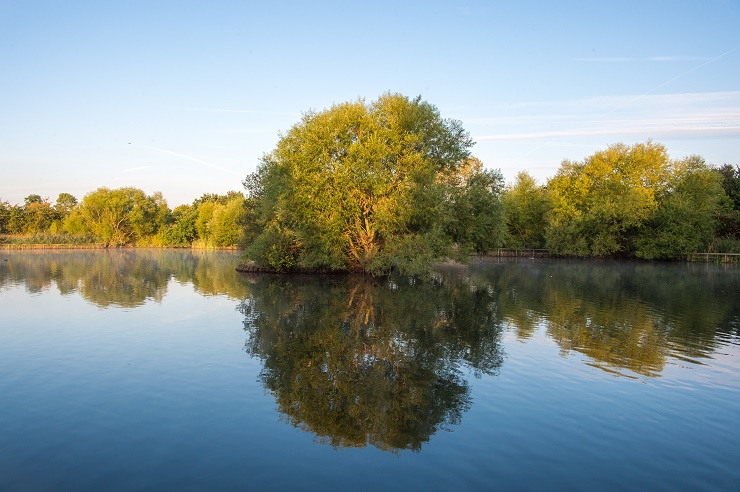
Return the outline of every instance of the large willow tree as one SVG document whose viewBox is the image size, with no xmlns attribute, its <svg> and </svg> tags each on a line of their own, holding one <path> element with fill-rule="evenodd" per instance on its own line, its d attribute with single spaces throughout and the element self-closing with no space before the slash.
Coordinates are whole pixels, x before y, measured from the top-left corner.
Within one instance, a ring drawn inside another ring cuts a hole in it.
<svg viewBox="0 0 740 492">
<path fill-rule="evenodd" d="M 248 234 L 252 240 L 246 255 L 260 266 L 279 271 L 305 270 L 318 271 L 355 271 L 382 274 L 394 269 L 411 274 L 423 272 L 431 262 L 449 254 L 451 244 L 456 243 L 461 251 L 484 251 L 500 242 L 504 225 L 500 203 L 502 179 L 499 173 L 483 170 L 479 162 L 469 156 L 473 141 L 458 121 L 441 118 L 437 109 L 426 101 L 388 93 L 368 105 L 363 101 L 343 103 L 321 112 L 309 112 L 281 138 L 276 148 L 264 157 L 257 171 L 244 181 L 251 200 L 253 215 Z"/>
</svg>

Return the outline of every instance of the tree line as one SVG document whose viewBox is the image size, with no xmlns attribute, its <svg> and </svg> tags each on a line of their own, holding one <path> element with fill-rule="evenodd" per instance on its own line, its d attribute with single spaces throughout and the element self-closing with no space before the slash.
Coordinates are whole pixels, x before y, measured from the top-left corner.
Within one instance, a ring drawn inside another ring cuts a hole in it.
<svg viewBox="0 0 740 492">
<path fill-rule="evenodd" d="M 471 155 L 472 139 L 457 120 L 443 119 L 433 104 L 389 92 L 370 104 L 361 100 L 340 104 L 323 111 L 308 113 L 283 136 L 274 151 L 264 156 L 256 172 L 244 181 L 248 196 L 249 217 L 245 235 L 246 255 L 253 262 L 244 268 L 283 271 L 355 271 L 381 275 L 393 270 L 412 275 L 424 272 L 433 261 L 464 256 L 470 253 L 484 254 L 497 247 L 550 249 L 555 254 L 585 257 L 634 257 L 646 259 L 674 259 L 692 251 L 725 251 L 740 246 L 740 167 L 709 167 L 700 156 L 670 159 L 664 146 L 650 141 L 633 145 L 615 144 L 578 162 L 564 161 L 555 176 L 540 185 L 526 172 L 519 173 L 514 183 L 506 187 L 499 171 L 484 169 L 481 162 Z"/>
<path fill-rule="evenodd" d="M 363 100 L 338 104 L 324 111 L 310 111 L 280 139 L 275 149 L 263 157 L 256 171 L 242 181 L 247 193 L 206 194 L 192 203 L 170 210 L 160 192 L 149 196 L 137 188 L 97 189 L 80 200 L 63 192 L 53 204 L 37 195 L 29 195 L 22 206 L 0 201 L 0 232 L 18 241 L 98 242 L 108 246 L 243 246 L 253 268 L 274 271 L 351 271 L 381 275 L 394 271 L 412 275 L 426 272 L 433 261 L 487 253 L 496 248 L 547 248 L 556 254 L 583 257 L 630 257 L 646 259 L 675 259 L 691 252 L 740 252 L 740 166 L 712 167 L 699 156 L 671 159 L 663 145 L 650 141 L 633 145 L 615 144 L 578 162 L 563 161 L 557 173 L 542 185 L 524 171 L 507 187 L 500 171 L 487 169 L 470 153 L 474 142 L 459 121 L 442 118 L 436 107 L 418 98 L 389 93 L 368 104 Z"/>
<path fill-rule="evenodd" d="M 142 190 L 132 187 L 113 189 L 103 187 L 86 194 L 80 202 L 70 193 L 61 193 L 54 204 L 36 194 L 29 195 L 20 206 L 0 201 L 0 234 L 6 235 L 2 240 L 9 242 L 52 243 L 99 243 L 107 247 L 130 245 L 162 247 L 221 247 L 238 245 L 243 234 L 246 211 L 246 199 L 243 193 L 232 191 L 224 195 L 214 194 L 205 194 L 189 205 L 181 205 L 171 211 L 161 193 L 147 194 Z"/>
<path fill-rule="evenodd" d="M 645 259 L 677 259 L 690 252 L 740 252 L 740 166 L 724 165 L 718 168 L 708 165 L 701 157 L 694 155 L 680 159 L 669 159 L 665 146 L 650 141 L 629 146 L 618 143 L 596 153 L 579 162 L 564 161 L 556 174 L 543 185 L 538 185 L 528 173 L 522 171 L 502 195 L 509 237 L 504 242 L 508 247 L 525 248 L 547 248 L 558 254 L 585 257 L 635 257 Z"/>
</svg>

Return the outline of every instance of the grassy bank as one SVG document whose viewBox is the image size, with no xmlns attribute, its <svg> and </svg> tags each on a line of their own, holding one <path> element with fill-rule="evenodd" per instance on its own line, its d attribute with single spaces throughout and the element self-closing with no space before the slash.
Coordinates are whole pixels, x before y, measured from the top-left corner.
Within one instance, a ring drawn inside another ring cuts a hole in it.
<svg viewBox="0 0 740 492">
<path fill-rule="evenodd" d="M 103 243 L 98 241 L 94 236 L 88 235 L 56 234 L 41 233 L 28 235 L 0 235 L 0 250 L 37 249 L 104 249 L 110 247 Z M 170 248 L 204 250 L 239 250 L 239 246 L 214 246 L 202 241 L 195 241 L 189 246 L 180 246 L 160 245 L 144 243 L 136 245 L 115 246 L 119 248 Z"/>
</svg>

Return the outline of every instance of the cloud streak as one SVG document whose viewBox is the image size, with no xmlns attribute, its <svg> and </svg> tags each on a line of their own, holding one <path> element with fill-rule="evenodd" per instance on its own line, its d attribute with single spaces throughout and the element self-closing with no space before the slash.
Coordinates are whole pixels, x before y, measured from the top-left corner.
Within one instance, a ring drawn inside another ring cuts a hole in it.
<svg viewBox="0 0 740 492">
<path fill-rule="evenodd" d="M 239 176 L 239 174 L 231 170 L 226 168 L 203 160 L 192 156 L 164 149 L 157 147 L 150 147 L 150 149 L 155 151 L 180 158 L 189 161 L 199 164 L 206 167 L 224 172 L 232 175 Z"/>
<path fill-rule="evenodd" d="M 574 61 L 583 62 L 606 63 L 624 63 L 647 62 L 675 62 L 698 61 L 709 61 L 713 59 L 712 57 L 708 57 L 684 55 L 673 55 L 669 56 L 632 57 L 589 57 L 575 58 Z"/>
<path fill-rule="evenodd" d="M 476 128 L 476 141 L 537 140 L 600 136 L 656 138 L 740 138 L 740 92 L 718 92 L 714 93 L 696 93 L 588 98 L 529 105 L 529 114 L 522 116 L 516 114 L 499 116 L 491 118 L 472 118 L 465 122 Z"/>
<path fill-rule="evenodd" d="M 477 141 L 503 141 L 552 139 L 582 137 L 607 136 L 621 137 L 628 136 L 638 136 L 642 138 L 731 138 L 740 137 L 740 125 L 713 128 L 709 127 L 700 127 L 680 125 L 672 123 L 656 126 L 638 126 L 630 128 L 604 128 L 574 129 L 544 132 L 525 133 L 494 135 L 487 135 L 472 137 Z"/>
</svg>

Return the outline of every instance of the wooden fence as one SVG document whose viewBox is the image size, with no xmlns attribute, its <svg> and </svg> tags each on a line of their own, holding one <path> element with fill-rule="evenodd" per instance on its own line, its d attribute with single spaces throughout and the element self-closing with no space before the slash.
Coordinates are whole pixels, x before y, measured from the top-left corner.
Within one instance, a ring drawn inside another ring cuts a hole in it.
<svg viewBox="0 0 740 492">
<path fill-rule="evenodd" d="M 725 263 L 740 263 L 740 253 L 691 253 L 687 255 L 687 261 L 692 262 L 702 262 Z"/>
<path fill-rule="evenodd" d="M 487 256 L 500 257 L 523 257 L 527 258 L 544 257 L 549 257 L 553 256 L 552 252 L 547 249 L 539 249 L 531 248 L 523 249 L 501 248 L 497 248 L 489 253 Z"/>
</svg>

